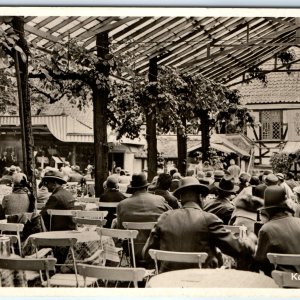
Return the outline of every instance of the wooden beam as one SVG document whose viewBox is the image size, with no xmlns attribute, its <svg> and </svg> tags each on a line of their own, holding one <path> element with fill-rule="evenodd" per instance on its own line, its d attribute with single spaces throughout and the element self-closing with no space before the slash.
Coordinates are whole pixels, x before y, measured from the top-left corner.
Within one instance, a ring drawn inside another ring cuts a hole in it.
<svg viewBox="0 0 300 300">
<path fill-rule="evenodd" d="M 124 18 L 119 20 L 113 23 L 108 24 L 105 26 L 101 26 L 100 28 L 91 30 L 87 30 L 83 35 L 81 35 L 80 39 L 83 40 L 93 37 L 100 33 L 113 30 L 114 29 L 126 23 L 137 19 L 139 17 L 126 17 Z"/>
<path fill-rule="evenodd" d="M 27 24 L 25 24 L 24 27 L 25 31 L 26 31 L 39 37 L 43 39 L 45 39 L 51 41 L 55 43 L 59 42 L 60 39 L 46 32 L 40 31 L 42 30 L 37 29 L 34 27 L 30 26 Z"/>
<path fill-rule="evenodd" d="M 282 30 L 276 34 L 270 34 L 263 37 L 263 39 L 268 39 L 274 37 L 272 38 L 277 38 L 282 35 L 294 30 L 299 27 L 296 24 L 295 26 Z M 235 45 L 237 46 L 233 46 L 231 49 L 223 51 L 218 52 L 214 54 L 212 54 L 210 58 L 214 58 L 220 55 L 228 54 L 229 53 L 233 50 L 240 49 L 244 46 L 241 45 Z M 182 67 L 187 67 L 192 64 L 196 64 L 206 60 L 208 58 L 202 58 L 200 59 L 192 61 L 194 62 L 189 62 L 183 65 Z M 255 46 L 255 43 L 259 43 L 256 40 L 251 42 L 252 45 Z"/>
</svg>

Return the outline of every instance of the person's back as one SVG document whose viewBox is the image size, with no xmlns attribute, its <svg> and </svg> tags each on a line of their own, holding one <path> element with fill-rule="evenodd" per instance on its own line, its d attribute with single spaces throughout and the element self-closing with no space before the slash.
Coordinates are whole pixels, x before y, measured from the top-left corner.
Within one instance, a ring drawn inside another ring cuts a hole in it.
<svg viewBox="0 0 300 300">
<path fill-rule="evenodd" d="M 29 192 L 28 188 L 26 187 L 27 185 L 27 180 L 26 175 L 22 173 L 17 173 L 19 174 L 15 174 L 12 176 L 13 184 L 13 188 L 12 193 L 3 197 L 2 203 L 2 207 L 6 215 L 9 215 L 22 213 L 29 212 L 30 205 Z"/>
<path fill-rule="evenodd" d="M 167 203 L 163 197 L 156 195 L 147 192 L 147 186 L 149 185 L 144 174 L 140 173 L 141 174 L 133 174 L 131 184 L 129 187 L 133 190 L 133 195 L 126 199 L 121 201 L 117 207 L 117 227 L 121 229 L 123 228 L 122 222 L 156 222 L 159 216 L 164 212 L 168 210 L 172 209 Z M 135 243 L 136 254 L 137 260 L 141 260 L 141 252 L 149 234 L 149 231 L 145 230 L 146 231 L 140 231 Z"/>
</svg>

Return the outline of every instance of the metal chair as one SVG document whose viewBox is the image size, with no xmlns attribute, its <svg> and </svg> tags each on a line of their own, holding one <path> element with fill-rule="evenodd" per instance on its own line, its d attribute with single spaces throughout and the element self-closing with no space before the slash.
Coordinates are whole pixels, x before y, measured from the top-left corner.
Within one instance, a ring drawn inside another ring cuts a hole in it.
<svg viewBox="0 0 300 300">
<path fill-rule="evenodd" d="M 122 224 L 125 229 L 140 230 L 152 230 L 153 228 L 157 223 L 158 222 L 122 222 Z"/>
<path fill-rule="evenodd" d="M 135 269 L 136 265 L 135 255 L 134 244 L 134 240 L 137 236 L 139 231 L 135 230 L 115 229 L 101 228 L 97 228 L 96 230 L 102 240 L 102 236 L 108 236 L 114 238 L 116 238 L 129 241 L 128 242 L 128 247 L 131 252 L 133 266 Z"/>
<path fill-rule="evenodd" d="M 33 271 L 37 271 L 41 272 L 44 271 L 46 275 L 46 278 L 47 286 L 50 287 L 49 272 L 50 271 L 54 271 L 55 269 L 55 265 L 57 260 L 54 258 L 40 258 L 30 259 L 26 258 L 4 257 L 0 257 L 0 269 L 14 270 Z M 1 273 L 3 272 L 0 272 L 0 277 L 1 278 L 2 274 Z M 1 286 L 1 281 L 2 281 L 0 278 L 0 286 Z M 41 276 L 41 278 L 43 284 L 43 280 Z"/>
<path fill-rule="evenodd" d="M 22 255 L 22 251 L 21 238 L 20 233 L 22 232 L 24 228 L 24 224 L 18 223 L 0 223 L 0 234 L 2 234 L 5 232 L 16 232 L 16 235 L 15 235 L 18 241 L 19 253 L 21 257 Z M 11 234 L 8 235 L 12 236 Z"/>
<path fill-rule="evenodd" d="M 155 263 L 156 274 L 158 274 L 158 261 L 168 261 L 177 262 L 194 263 L 198 263 L 198 267 L 201 268 L 203 263 L 205 262 L 208 256 L 208 254 L 204 252 L 180 252 L 166 251 L 153 249 L 149 249 L 149 254 L 154 261 Z"/>
<path fill-rule="evenodd" d="M 52 228 L 52 217 L 55 216 L 68 216 L 73 217 L 74 213 L 81 211 L 79 210 L 69 210 L 65 209 L 67 210 L 52 209 L 48 209 L 47 212 L 50 218 L 50 224 L 49 228 L 51 232 Z"/>
<path fill-rule="evenodd" d="M 74 246 L 78 240 L 75 238 L 59 238 L 55 239 L 41 238 L 32 237 L 32 244 L 34 247 L 37 255 L 40 247 L 69 247 L 71 252 L 73 264 L 72 263 L 74 270 L 74 274 L 67 274 L 57 273 L 50 278 L 50 286 L 73 287 L 83 287 L 83 277 L 78 276 L 76 259 L 75 257 Z M 93 278 L 89 278 L 88 281 L 89 285 L 93 284 L 97 281 Z M 59 266 L 62 264 L 57 264 L 55 265 Z"/>
<path fill-rule="evenodd" d="M 108 211 L 73 211 L 73 216 L 75 217 L 82 218 L 99 219 L 103 220 L 107 215 L 108 213 Z"/>
<path fill-rule="evenodd" d="M 287 272 L 285 271 L 280 271 L 276 270 L 277 268 L 278 265 L 283 265 L 300 266 L 300 254 L 287 254 L 271 253 L 267 253 L 267 257 L 271 263 L 275 265 L 275 270 L 273 271 L 272 271 L 271 275 L 275 282 L 279 287 L 298 288 L 300 288 L 300 277 L 298 273 Z"/>
<path fill-rule="evenodd" d="M 84 287 L 88 286 L 86 278 L 91 277 L 99 279 L 105 280 L 107 286 L 107 281 L 126 281 L 133 282 L 135 288 L 138 288 L 138 282 L 143 280 L 147 271 L 143 268 L 126 268 L 112 267 L 94 266 L 83 264 L 78 264 L 78 273 L 83 276 L 84 282 Z"/>
<path fill-rule="evenodd" d="M 95 219 L 85 218 L 73 217 L 73 219 L 74 223 L 78 226 L 79 225 L 94 225 L 98 227 L 102 227 L 106 225 L 107 220 L 103 219 Z"/>
</svg>

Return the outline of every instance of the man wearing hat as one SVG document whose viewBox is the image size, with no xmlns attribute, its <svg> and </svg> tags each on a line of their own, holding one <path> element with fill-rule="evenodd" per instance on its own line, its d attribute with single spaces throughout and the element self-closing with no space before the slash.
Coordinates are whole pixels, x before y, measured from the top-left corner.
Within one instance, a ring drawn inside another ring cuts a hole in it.
<svg viewBox="0 0 300 300">
<path fill-rule="evenodd" d="M 47 202 L 45 206 L 41 212 L 47 230 L 50 230 L 50 218 L 47 212 L 48 209 L 73 210 L 75 201 L 71 193 L 63 188 L 62 185 L 66 183 L 63 177 L 63 173 L 62 173 L 55 169 L 52 169 L 45 173 L 41 183 L 42 185 L 46 186 L 49 192 L 52 193 Z M 72 217 L 66 216 L 53 216 L 51 223 L 51 231 L 60 230 L 66 230 L 75 229 L 76 225 L 72 220 Z"/>
<path fill-rule="evenodd" d="M 132 174 L 132 180 L 128 188 L 132 192 L 132 196 L 128 198 L 123 200 L 118 204 L 117 209 L 117 228 L 123 229 L 122 222 L 156 222 L 159 216 L 164 212 L 172 209 L 165 200 L 162 196 L 152 194 L 147 191 L 149 184 L 144 173 Z M 136 259 L 137 263 L 141 258 L 141 251 L 149 234 L 149 231 L 142 232 L 142 230 L 135 241 Z"/>
<path fill-rule="evenodd" d="M 216 183 L 219 183 L 224 176 L 225 174 L 223 170 L 215 170 L 214 173 L 214 182 L 211 187 L 210 190 L 210 194 L 214 194 L 216 197 L 218 194 L 218 189 L 216 185 Z"/>
<path fill-rule="evenodd" d="M 82 174 L 81 175 L 80 167 L 76 165 L 77 166 L 74 166 L 73 170 L 69 175 L 68 183 L 69 182 L 76 182 L 81 183 L 84 178 Z"/>
<path fill-rule="evenodd" d="M 239 187 L 234 185 L 234 178 L 230 175 L 225 175 L 221 180 L 220 182 L 215 184 L 215 185 L 218 189 L 218 194 L 217 198 L 213 199 L 209 202 L 204 203 L 204 210 L 208 212 L 210 212 L 218 216 L 226 225 L 228 224 L 233 212 L 235 207 L 234 206 L 231 202 L 231 201 L 230 197 L 237 192 L 238 188 Z"/>
<path fill-rule="evenodd" d="M 294 199 L 294 195 L 292 190 L 285 181 L 285 177 L 283 173 L 277 173 L 276 175 L 279 181 L 279 185 L 284 188 L 288 199 Z"/>
<path fill-rule="evenodd" d="M 267 175 L 263 175 L 263 180 L 264 182 L 256 186 L 256 190 L 258 197 L 264 199 L 264 193 L 266 189 L 268 186 L 277 185 L 278 183 L 278 177 L 273 174 L 274 173 L 270 173 Z"/>
<path fill-rule="evenodd" d="M 107 178 L 105 186 L 106 186 L 105 192 L 100 196 L 100 201 L 103 202 L 119 202 L 125 199 L 126 198 L 124 194 L 122 194 L 119 190 L 118 178 L 112 175 Z M 105 211 L 108 211 L 108 214 L 106 218 L 107 222 L 105 226 L 105 227 L 110 228 L 111 226 L 112 221 L 115 217 L 116 209 L 114 208 L 104 208 L 101 210 Z"/>
<path fill-rule="evenodd" d="M 225 228 L 223 222 L 215 215 L 202 210 L 202 197 L 205 197 L 209 191 L 207 186 L 200 184 L 196 178 L 192 177 L 186 177 L 181 179 L 179 188 L 173 194 L 180 199 L 183 206 L 182 208 L 166 212 L 160 216 L 156 225 L 152 231 L 143 250 L 143 254 L 146 259 L 149 260 L 148 249 L 158 249 L 167 251 L 184 252 L 205 252 L 209 255 L 203 266 L 205 268 L 211 268 L 220 267 L 222 263 L 220 256 L 217 251 L 217 246 L 225 254 L 235 257 L 245 258 L 244 254 L 248 253 L 250 256 L 254 251 L 255 244 L 250 240 L 246 239 L 245 243 L 242 243 L 232 235 L 230 231 Z M 163 261 L 160 266 L 160 272 L 170 271 L 178 269 L 197 268 L 197 264 L 167 262 Z"/>
<path fill-rule="evenodd" d="M 296 254 L 300 254 L 300 245 L 299 241 L 300 233 L 300 219 L 293 217 L 293 211 L 288 204 L 285 189 L 277 185 L 268 187 L 265 191 L 264 205 L 261 210 L 261 213 L 267 220 L 260 230 L 259 232 L 257 250 L 255 256 L 256 261 L 259 269 L 265 272 L 265 274 L 271 276 L 271 271 L 274 270 L 274 266 L 269 261 L 267 257 L 267 253 Z M 278 265 L 276 269 L 283 271 L 296 272 L 300 272 L 300 266 L 282 266 Z"/>
</svg>

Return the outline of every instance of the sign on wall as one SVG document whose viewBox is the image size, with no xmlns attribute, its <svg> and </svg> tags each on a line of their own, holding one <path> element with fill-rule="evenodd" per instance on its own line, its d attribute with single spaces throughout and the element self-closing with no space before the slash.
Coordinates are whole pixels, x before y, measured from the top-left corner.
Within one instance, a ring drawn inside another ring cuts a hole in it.
<svg viewBox="0 0 300 300">
<path fill-rule="evenodd" d="M 288 123 L 288 127 L 287 140 L 290 141 L 300 141 L 300 110 L 290 110 L 286 111 Z"/>
</svg>

